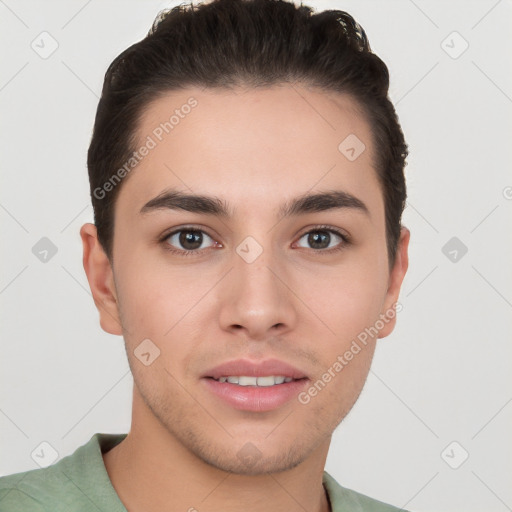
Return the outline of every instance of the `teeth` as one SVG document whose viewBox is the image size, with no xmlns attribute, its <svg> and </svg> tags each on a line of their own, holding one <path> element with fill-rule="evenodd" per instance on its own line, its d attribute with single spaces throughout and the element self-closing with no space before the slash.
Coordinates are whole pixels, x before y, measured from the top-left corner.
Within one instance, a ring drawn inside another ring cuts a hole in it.
<svg viewBox="0 0 512 512">
<path fill-rule="evenodd" d="M 254 386 L 267 387 L 279 384 L 290 382 L 294 379 L 290 377 L 278 376 L 265 376 L 261 377 L 247 376 L 229 376 L 227 377 L 221 377 L 215 380 L 225 383 L 226 382 L 243 386 Z"/>
</svg>

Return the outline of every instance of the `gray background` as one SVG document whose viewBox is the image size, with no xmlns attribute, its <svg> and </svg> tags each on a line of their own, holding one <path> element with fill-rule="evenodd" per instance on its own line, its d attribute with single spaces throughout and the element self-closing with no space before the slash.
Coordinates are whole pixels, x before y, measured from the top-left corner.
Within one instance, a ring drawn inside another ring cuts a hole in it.
<svg viewBox="0 0 512 512">
<path fill-rule="evenodd" d="M 509 434 L 512 417 L 511 343 L 512 274 L 511 265 L 512 176 L 510 172 L 512 123 L 512 75 L 510 71 L 512 3 L 504 0 L 458 1 L 312 1 L 308 3 L 318 9 L 337 8 L 348 11 L 364 26 L 374 50 L 390 66 L 391 91 L 410 149 L 407 171 L 409 198 L 403 221 L 411 230 L 410 268 L 404 282 L 397 328 L 390 337 L 379 341 L 371 373 L 358 403 L 335 433 L 326 468 L 342 484 L 382 500 L 417 511 L 512 511 L 512 442 Z M 0 35 L 2 42 L 2 72 L 0 76 L 1 160 L 0 220 L 3 240 L 0 285 L 1 337 L 0 436 L 0 475 L 26 470 L 71 453 L 95 432 L 125 432 L 129 430 L 132 382 L 121 338 L 102 332 L 81 261 L 80 225 L 91 220 L 85 159 L 104 71 L 117 54 L 145 35 L 157 12 L 178 2 L 148 1 L 28 1 L 0 0 Z M 38 461 L 34 453 L 46 454 Z"/>
</svg>

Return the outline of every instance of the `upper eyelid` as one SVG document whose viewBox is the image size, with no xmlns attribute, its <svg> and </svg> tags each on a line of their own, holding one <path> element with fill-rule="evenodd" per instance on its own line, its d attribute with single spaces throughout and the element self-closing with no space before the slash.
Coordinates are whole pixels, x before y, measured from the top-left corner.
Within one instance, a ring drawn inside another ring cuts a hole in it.
<svg viewBox="0 0 512 512">
<path fill-rule="evenodd" d="M 204 233 L 213 239 L 214 238 L 216 238 L 210 234 L 206 228 L 197 226 L 190 226 L 186 225 L 181 227 L 171 229 L 171 230 L 165 232 L 160 238 L 161 240 L 165 240 L 171 236 L 178 233 L 182 231 L 198 231 Z"/>
<path fill-rule="evenodd" d="M 315 231 L 330 231 L 342 235 L 349 237 L 349 234 L 344 229 L 337 227 L 326 225 L 318 225 L 310 227 L 304 228 L 304 231 L 301 231 L 301 234 L 297 236 L 302 236 L 310 232 Z"/>
</svg>

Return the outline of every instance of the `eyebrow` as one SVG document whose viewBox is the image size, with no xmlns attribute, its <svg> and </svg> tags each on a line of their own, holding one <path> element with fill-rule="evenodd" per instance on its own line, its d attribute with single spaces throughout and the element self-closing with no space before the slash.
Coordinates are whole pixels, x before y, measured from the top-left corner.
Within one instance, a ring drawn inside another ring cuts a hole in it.
<svg viewBox="0 0 512 512">
<path fill-rule="evenodd" d="M 234 211 L 225 200 L 214 196 L 196 195 L 172 189 L 168 189 L 146 203 L 140 210 L 140 214 L 144 214 L 161 209 L 182 210 L 194 213 L 209 215 L 225 218 L 234 217 Z M 349 209 L 359 211 L 369 216 L 369 211 L 364 202 L 348 192 L 340 190 L 331 190 L 326 192 L 312 193 L 307 193 L 286 202 L 278 210 L 278 217 L 289 217 L 309 213 L 320 212 L 337 209 Z"/>
</svg>

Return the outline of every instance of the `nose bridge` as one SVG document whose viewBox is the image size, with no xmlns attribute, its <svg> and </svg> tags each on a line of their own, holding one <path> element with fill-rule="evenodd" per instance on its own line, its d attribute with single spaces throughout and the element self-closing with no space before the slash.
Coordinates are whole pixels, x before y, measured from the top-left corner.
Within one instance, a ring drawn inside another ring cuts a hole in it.
<svg viewBox="0 0 512 512">
<path fill-rule="evenodd" d="M 263 247 L 255 238 L 248 236 L 236 248 L 233 254 L 233 267 L 222 299 L 220 320 L 224 329 L 243 328 L 248 336 L 252 338 L 268 336 L 269 332 L 278 326 L 282 330 L 292 327 L 296 317 L 293 304 L 287 287 L 282 283 L 281 279 L 286 282 L 286 277 L 277 278 L 275 274 L 283 274 L 282 266 L 277 260 L 277 256 L 270 246 Z"/>
</svg>

